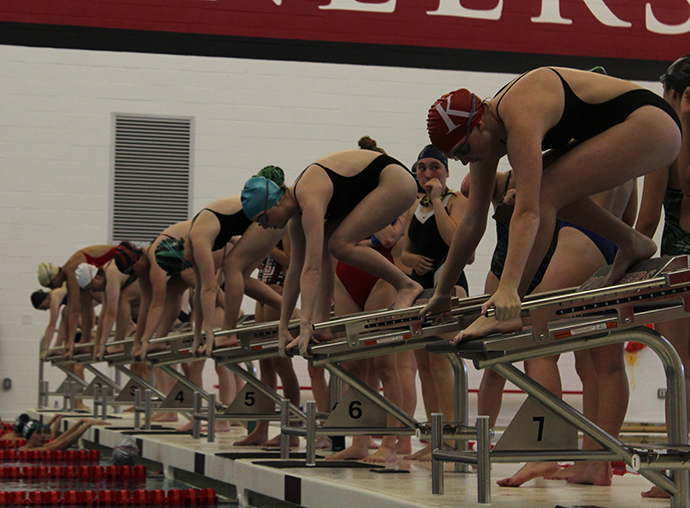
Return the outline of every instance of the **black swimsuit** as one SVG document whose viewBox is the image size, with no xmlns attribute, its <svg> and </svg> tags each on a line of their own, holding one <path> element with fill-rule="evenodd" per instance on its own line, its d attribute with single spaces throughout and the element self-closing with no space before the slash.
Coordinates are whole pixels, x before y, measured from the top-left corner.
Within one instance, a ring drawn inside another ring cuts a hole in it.
<svg viewBox="0 0 690 508">
<path fill-rule="evenodd" d="M 333 194 L 328 204 L 325 219 L 342 218 L 348 214 L 371 192 L 378 186 L 380 174 L 385 167 L 392 164 L 396 164 L 405 168 L 405 166 L 397 160 L 387 155 L 382 154 L 377 157 L 358 174 L 348 177 L 343 176 L 318 163 L 312 163 L 323 169 L 330 179 L 333 187 Z M 295 192 L 297 183 L 304 173 L 302 172 L 295 183 Z"/>
<path fill-rule="evenodd" d="M 643 106 L 649 105 L 657 107 L 666 112 L 677 124 L 681 128 L 680 120 L 671 106 L 661 97 L 647 89 L 639 89 L 631 90 L 602 103 L 592 104 L 582 101 L 573 91 L 567 82 L 555 69 L 550 69 L 558 75 L 562 83 L 565 95 L 563 114 L 557 124 L 549 130 L 542 142 L 542 149 L 564 148 L 571 140 L 583 141 L 589 139 L 622 122 L 633 112 Z M 525 73 L 511 83 L 506 91 L 525 75 Z M 505 94 L 498 101 L 496 108 L 497 116 L 499 105 Z"/>
<path fill-rule="evenodd" d="M 233 236 L 242 235 L 252 223 L 241 208 L 237 213 L 231 215 L 227 215 L 219 213 L 211 209 L 205 208 L 201 210 L 206 210 L 213 213 L 217 218 L 220 224 L 220 230 L 213 243 L 212 251 L 223 250 Z M 193 218 L 192 227 L 194 222 L 199 214 Z"/>
</svg>

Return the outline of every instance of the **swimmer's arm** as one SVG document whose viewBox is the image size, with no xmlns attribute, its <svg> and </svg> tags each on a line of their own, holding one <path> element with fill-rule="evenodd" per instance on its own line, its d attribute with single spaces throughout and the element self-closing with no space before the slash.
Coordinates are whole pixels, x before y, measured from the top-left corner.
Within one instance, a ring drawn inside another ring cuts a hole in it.
<svg viewBox="0 0 690 508">
<path fill-rule="evenodd" d="M 295 308 L 300 291 L 300 276 L 304 262 L 305 250 L 305 239 L 299 216 L 292 217 L 288 224 L 288 229 L 291 242 L 291 253 L 290 264 L 287 271 L 282 299 L 280 325 L 286 328 L 291 318 Z"/>
<path fill-rule="evenodd" d="M 460 193 L 456 191 L 455 198 L 451 197 L 448 206 L 448 212 L 444 207 L 442 201 L 436 199 L 432 201 L 437 226 L 439 233 L 448 247 L 452 243 L 452 239 L 456 229 L 466 209 L 467 203 L 467 199 Z"/>
<path fill-rule="evenodd" d="M 505 266 L 499 286 L 505 289 L 518 290 L 526 264 L 534 243 L 540 223 L 540 194 L 543 160 L 541 146 L 543 134 L 540 130 L 524 123 L 514 122 L 507 138 L 507 155 L 514 172 L 516 193 L 515 206 L 509 228 L 510 234 Z"/>
<path fill-rule="evenodd" d="M 81 420 L 72 426 L 66 431 L 50 442 L 41 447 L 42 450 L 66 450 L 76 443 L 93 424 L 92 421 Z"/>
<path fill-rule="evenodd" d="M 82 339 L 81 343 L 84 344 L 91 342 L 95 315 L 91 290 L 86 289 L 80 291 L 81 313 L 81 321 Z"/>
<path fill-rule="evenodd" d="M 321 276 L 324 252 L 324 226 L 325 206 L 318 200 L 313 199 L 303 204 L 303 213 L 301 219 L 305 239 L 304 262 L 300 276 L 301 298 L 301 325 L 310 327 L 313 323 L 314 313 Z"/>
<path fill-rule="evenodd" d="M 405 229 L 402 240 L 402 248 L 400 252 L 400 261 L 406 266 L 412 268 L 415 266 L 417 255 L 414 253 L 412 243 L 409 236 L 409 230 L 413 215 L 419 203 L 418 199 L 413 206 L 408 211 L 405 215 L 406 219 Z"/>
<path fill-rule="evenodd" d="M 650 238 L 654 237 L 660 220 L 664 195 L 667 187 L 669 176 L 669 168 L 664 168 L 648 174 L 644 177 L 644 184 L 640 208 L 635 227 L 637 231 Z"/>
<path fill-rule="evenodd" d="M 66 284 L 68 293 L 67 308 L 68 326 L 65 344 L 65 349 L 69 354 L 73 349 L 79 320 L 81 300 L 80 302 L 81 289 L 78 283 L 73 269 L 63 267 L 66 274 Z"/>
<path fill-rule="evenodd" d="M 471 189 L 466 210 L 455 231 L 447 257 L 449 262 L 445 266 L 435 291 L 436 295 L 450 296 L 461 273 L 472 258 L 477 247 L 486 229 L 487 217 L 495 184 L 495 175 L 498 164 L 498 160 L 479 163 L 472 163 L 470 167 Z"/>
<path fill-rule="evenodd" d="M 56 289 L 51 291 L 51 297 L 49 310 L 50 314 L 49 322 L 44 332 L 44 335 L 41 342 L 41 353 L 45 352 L 50 347 L 50 343 L 55 333 L 56 328 L 60 313 L 60 308 L 66 292 L 63 285 L 63 288 Z"/>
<path fill-rule="evenodd" d="M 118 275 L 119 274 L 112 274 L 107 278 L 105 291 L 101 314 L 99 319 L 98 328 L 100 332 L 96 338 L 97 342 L 96 346 L 100 346 L 106 343 L 106 341 L 111 332 L 117 318 L 118 314 L 121 287 Z"/>
<path fill-rule="evenodd" d="M 152 290 L 149 275 L 147 274 L 138 277 L 138 280 L 140 288 L 140 299 L 134 343 L 137 347 L 141 344 L 141 340 L 144 334 L 147 324 L 148 315 L 152 297 Z"/>
<path fill-rule="evenodd" d="M 387 226 L 373 235 L 379 243 L 381 245 L 385 248 L 391 248 L 395 246 L 400 239 L 401 239 L 407 228 L 407 212 L 398 218 L 396 222 Z"/>
<path fill-rule="evenodd" d="M 288 324 L 294 311 L 300 291 L 300 276 L 304 262 L 305 248 L 305 239 L 299 215 L 291 218 L 288 224 L 288 229 L 291 240 L 291 260 L 286 275 L 283 292 L 279 328 L 279 346 L 280 354 L 284 356 L 284 349 L 287 344 L 293 340 L 288 330 Z"/>
</svg>

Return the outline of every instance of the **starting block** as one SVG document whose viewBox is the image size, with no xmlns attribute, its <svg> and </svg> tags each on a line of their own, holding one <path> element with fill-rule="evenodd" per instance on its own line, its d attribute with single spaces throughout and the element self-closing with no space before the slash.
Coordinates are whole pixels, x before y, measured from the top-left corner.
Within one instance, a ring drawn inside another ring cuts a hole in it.
<svg viewBox="0 0 690 508">
<path fill-rule="evenodd" d="M 443 492 L 443 461 L 477 463 L 483 453 L 490 461 L 515 462 L 550 460 L 622 460 L 672 496 L 672 507 L 688 508 L 690 490 L 686 404 L 683 366 L 677 353 L 667 340 L 644 325 L 690 316 L 690 272 L 688 256 L 652 258 L 633 266 L 622 280 L 612 286 L 602 286 L 610 267 L 602 268 L 580 287 L 558 295 L 538 295 L 524 303 L 521 312 L 523 330 L 514 333 L 494 335 L 453 345 L 445 341 L 426 345 L 426 351 L 456 355 L 472 360 L 478 369 L 491 368 L 524 391 L 529 397 L 491 453 L 479 440 L 477 453 L 447 451 L 438 445 L 432 453 L 432 481 L 434 494 Z M 633 341 L 645 344 L 660 357 L 667 377 L 668 419 L 668 443 L 661 452 L 654 446 L 644 448 L 629 446 L 610 435 L 512 365 L 518 361 L 618 343 Z M 601 445 L 604 449 L 595 451 L 577 450 L 573 437 L 578 429 Z M 486 482 L 479 488 L 478 497 L 490 503 L 490 484 Z M 662 469 L 672 470 L 670 477 L 663 473 Z M 440 444 L 441 437 L 432 440 Z"/>
</svg>

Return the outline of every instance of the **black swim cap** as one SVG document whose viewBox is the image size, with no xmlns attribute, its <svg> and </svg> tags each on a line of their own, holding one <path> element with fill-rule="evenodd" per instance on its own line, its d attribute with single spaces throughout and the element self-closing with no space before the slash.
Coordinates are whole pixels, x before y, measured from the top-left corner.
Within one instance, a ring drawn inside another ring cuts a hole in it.
<svg viewBox="0 0 690 508">
<path fill-rule="evenodd" d="M 24 427 L 31 419 L 28 414 L 20 414 L 15 420 L 14 424 L 13 429 L 16 434 L 22 435 Z"/>
<path fill-rule="evenodd" d="M 37 290 L 31 294 L 31 300 L 32 304 L 35 309 L 39 309 L 40 305 L 45 301 L 49 294 L 49 292 L 41 290 Z"/>
<path fill-rule="evenodd" d="M 669 66 L 665 73 L 660 77 L 660 81 L 669 88 L 677 92 L 682 94 L 686 88 L 690 86 L 690 55 L 685 55 L 677 60 Z"/>
</svg>

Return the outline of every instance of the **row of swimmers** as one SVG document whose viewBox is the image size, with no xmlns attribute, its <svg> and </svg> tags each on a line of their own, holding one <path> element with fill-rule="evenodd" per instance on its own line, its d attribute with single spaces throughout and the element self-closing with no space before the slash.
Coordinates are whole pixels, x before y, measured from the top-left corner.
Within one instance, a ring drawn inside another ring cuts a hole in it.
<svg viewBox="0 0 690 508">
<path fill-rule="evenodd" d="M 142 251 L 132 247 L 122 277 L 159 268 L 166 273 L 166 300 L 194 284 L 194 353 L 209 354 L 216 346 L 231 344 L 234 336 L 216 340 L 211 322 L 220 293 L 224 289 L 223 330 L 235 328 L 240 302 L 245 293 L 279 312 L 279 348 L 297 347 L 304 356 L 310 343 L 321 339 L 311 325 L 328 319 L 338 292 L 335 261 L 374 276 L 388 291 L 374 307 L 408 308 L 428 283 L 410 276 L 381 252 L 378 243 L 402 228 L 400 260 L 430 281 L 435 293 L 421 313 L 439 315 L 449 312 L 451 298 L 486 229 L 489 210 L 493 203 L 499 241 L 485 288 L 491 295 L 482 309 L 495 308 L 495 318 L 482 317 L 452 338 L 453 342 L 519 329 L 521 300 L 529 291 L 543 291 L 580 284 L 603 264 L 612 264 L 608 282 L 615 282 L 632 265 L 657 253 L 653 239 L 662 205 L 666 206 L 663 254 L 687 253 L 687 220 L 683 209 L 690 151 L 681 131 L 690 127 L 690 56 L 675 61 L 662 77 L 663 97 L 628 81 L 601 73 L 565 68 L 540 68 L 525 73 L 504 86 L 493 98 L 483 100 L 464 88 L 444 95 L 430 107 L 426 125 L 432 145 L 425 148 L 417 162 L 417 181 L 402 163 L 367 146 L 326 155 L 308 166 L 289 188 L 281 172 L 271 166 L 246 182 L 241 195 L 217 200 L 189 221 L 172 226 Z M 586 415 L 613 436 L 619 435 L 628 401 L 622 346 L 611 346 L 580 355 L 577 368 L 583 379 Z M 612 473 L 608 462 L 589 462 L 563 469 L 557 464 L 529 464 L 501 484 L 514 487 L 535 476 L 560 476 L 577 483 L 610 484 Z M 281 294 L 248 277 L 254 267 L 282 240 L 291 244 Z M 79 294 L 79 284 L 69 278 L 89 256 L 99 261 L 118 250 L 107 245 L 80 251 L 63 268 L 44 267 L 50 287 L 59 287 L 66 279 L 68 294 Z M 433 215 L 433 229 L 447 251 L 443 270 L 436 272 L 435 256 L 421 251 L 431 240 L 416 245 L 412 236 L 414 220 L 425 226 Z M 425 384 L 424 359 L 415 356 L 427 413 L 434 411 L 434 397 L 442 413 L 450 413 L 442 399 L 450 379 Z M 529 361 L 527 372 L 557 394 L 561 389 L 555 358 Z M 486 372 L 480 392 L 480 414 L 497 414 L 502 386 L 496 376 Z M 460 192 L 447 191 L 448 158 L 459 160 L 471 170 Z M 140 326 L 150 331 L 139 333 L 141 316 L 137 322 L 136 357 L 143 358 L 156 328 L 163 337 L 162 318 Z M 395 403 L 395 388 L 382 371 L 398 372 L 398 388 L 406 389 L 400 373 L 409 368 L 404 361 L 394 369 L 376 368 L 387 398 Z M 394 460 L 408 445 L 400 439 L 372 460 Z M 288 323 L 296 314 L 297 297 L 301 297 L 299 336 L 289 334 Z M 685 325 L 683 338 L 674 342 L 688 368 L 688 331 Z M 642 205 L 637 214 L 636 178 L 646 176 Z M 440 172 L 425 181 L 427 159 L 438 161 Z M 171 304 L 164 314 L 168 323 L 176 319 L 180 306 Z M 191 267 L 194 280 L 183 284 L 172 281 Z M 497 170 L 504 156 L 513 169 L 505 174 Z M 66 347 L 70 355 L 73 335 L 71 322 Z M 228 253 L 228 240 L 241 235 Z M 377 287 L 359 307 L 365 308 Z M 218 270 L 224 275 L 224 284 L 215 276 Z M 430 368 L 432 377 L 442 369 Z M 315 396 L 322 389 L 314 382 Z"/>
</svg>

